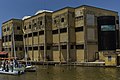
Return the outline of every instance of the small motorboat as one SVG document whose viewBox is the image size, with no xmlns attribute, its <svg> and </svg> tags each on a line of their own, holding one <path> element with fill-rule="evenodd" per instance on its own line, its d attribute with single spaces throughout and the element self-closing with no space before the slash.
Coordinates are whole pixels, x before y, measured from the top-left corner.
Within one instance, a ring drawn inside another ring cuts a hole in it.
<svg viewBox="0 0 120 80">
<path fill-rule="evenodd" d="M 0 66 L 0 74 L 5 74 L 16 75 L 23 74 L 25 72 L 25 68 L 24 65 L 18 63 L 17 60 L 13 60 L 10 58 L 2 58 L 2 64 Z M 11 60 L 12 60 L 12 61 L 11 62 Z M 16 65 L 16 63 L 17 63 L 17 64 Z"/>
<path fill-rule="evenodd" d="M 13 69 L 12 71 L 12 69 L 8 70 L 3 70 L 1 67 L 0 70 L 0 74 L 4 74 L 15 75 L 19 75 L 24 73 L 24 70 Z"/>
<path fill-rule="evenodd" d="M 27 65 L 26 64 L 25 71 L 28 72 L 35 72 L 36 70 L 36 66 L 30 65 L 31 64 Z"/>
</svg>

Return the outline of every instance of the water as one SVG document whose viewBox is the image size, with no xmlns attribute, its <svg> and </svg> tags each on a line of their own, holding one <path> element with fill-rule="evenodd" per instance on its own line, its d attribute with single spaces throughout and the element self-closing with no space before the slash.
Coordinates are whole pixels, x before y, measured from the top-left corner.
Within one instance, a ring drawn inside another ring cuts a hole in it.
<svg viewBox="0 0 120 80">
<path fill-rule="evenodd" d="M 120 68 L 108 68 L 92 67 L 80 67 L 68 66 L 70 67 L 66 66 L 47 66 L 49 67 L 45 66 L 36 66 L 38 67 L 37 70 L 39 71 L 35 72 L 28 72 L 22 75 L 15 76 L 11 75 L 6 75 L 0 74 L 0 80 L 120 80 Z"/>
</svg>

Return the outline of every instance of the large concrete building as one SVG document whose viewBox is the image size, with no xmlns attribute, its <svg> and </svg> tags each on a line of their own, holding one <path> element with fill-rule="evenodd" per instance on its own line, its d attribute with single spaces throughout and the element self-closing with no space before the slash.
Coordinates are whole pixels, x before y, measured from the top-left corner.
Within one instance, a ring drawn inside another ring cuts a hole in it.
<svg viewBox="0 0 120 80">
<path fill-rule="evenodd" d="M 23 55 L 24 52 L 23 43 L 23 35 L 22 28 L 23 24 L 22 26 L 23 23 L 22 20 L 18 19 L 11 19 L 7 21 L 2 24 L 2 51 L 3 51 L 7 52 L 9 57 L 16 57 L 20 59 L 24 57 L 24 53 Z"/>
<path fill-rule="evenodd" d="M 112 58 L 114 60 L 108 61 L 111 63 L 112 61 L 115 65 L 116 63 L 117 57 L 114 57 L 115 55 L 118 56 L 118 52 L 115 51 L 119 49 L 119 21 L 118 12 L 95 7 L 91 6 L 84 5 L 74 8 L 70 7 L 66 7 L 59 10 L 53 12 L 45 10 L 37 12 L 34 16 L 28 17 L 23 20 L 23 32 L 24 37 L 23 41 L 25 46 L 25 50 L 27 53 L 30 59 L 34 61 L 45 61 L 64 62 L 70 62 L 68 61 L 75 62 L 82 62 L 95 61 L 99 59 L 99 60 L 104 61 L 107 63 L 108 58 Z M 3 27 L 2 31 L 3 33 L 2 38 L 6 37 L 6 32 L 4 32 L 4 27 L 9 21 L 7 23 L 3 23 Z M 2 44 L 4 48 L 7 44 L 8 45 L 6 41 Z M 113 37 L 107 37 L 111 35 Z M 111 53 L 115 53 L 116 54 L 111 54 Z M 113 33 L 110 32 L 113 31 Z M 110 65 L 109 62 L 108 65 Z M 109 48 L 112 47 L 114 48 Z"/>
</svg>

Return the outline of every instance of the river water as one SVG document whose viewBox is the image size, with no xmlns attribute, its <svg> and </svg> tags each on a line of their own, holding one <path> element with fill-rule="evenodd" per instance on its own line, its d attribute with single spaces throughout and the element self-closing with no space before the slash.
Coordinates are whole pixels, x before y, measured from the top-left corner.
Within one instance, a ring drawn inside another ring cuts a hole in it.
<svg viewBox="0 0 120 80">
<path fill-rule="evenodd" d="M 82 67 L 76 66 L 78 67 L 74 66 L 37 66 L 37 72 L 26 72 L 25 74 L 21 75 L 14 76 L 12 75 L 8 75 L 0 74 L 0 80 L 120 80 L 120 68 L 111 68 L 95 67 Z"/>
</svg>

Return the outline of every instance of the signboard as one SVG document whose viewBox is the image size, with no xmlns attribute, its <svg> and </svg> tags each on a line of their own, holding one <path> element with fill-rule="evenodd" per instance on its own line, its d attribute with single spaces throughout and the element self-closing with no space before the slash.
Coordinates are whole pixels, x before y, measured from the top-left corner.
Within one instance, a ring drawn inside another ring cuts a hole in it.
<svg viewBox="0 0 120 80">
<path fill-rule="evenodd" d="M 115 31 L 115 25 L 101 25 L 101 31 Z"/>
</svg>

